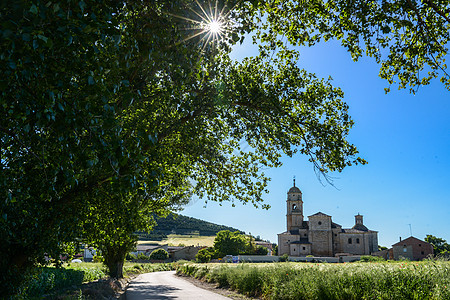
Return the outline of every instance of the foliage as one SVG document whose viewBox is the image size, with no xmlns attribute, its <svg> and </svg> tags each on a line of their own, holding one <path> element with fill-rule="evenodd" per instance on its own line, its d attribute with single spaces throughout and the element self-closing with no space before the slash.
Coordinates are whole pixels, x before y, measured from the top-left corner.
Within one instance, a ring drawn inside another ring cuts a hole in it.
<svg viewBox="0 0 450 300">
<path fill-rule="evenodd" d="M 60 289 L 64 289 L 74 285 L 79 286 L 84 282 L 93 281 L 107 276 L 101 269 L 97 268 L 77 267 L 79 268 L 56 268 L 46 267 L 44 268 L 40 268 L 29 282 L 25 289 L 21 293 L 22 295 L 28 297 L 38 297 Z"/>
<path fill-rule="evenodd" d="M 198 262 L 203 263 L 207 263 L 211 261 L 212 258 L 214 258 L 216 253 L 214 248 L 212 247 L 207 247 L 209 248 L 204 248 L 199 250 L 196 256 L 197 263 Z"/>
<path fill-rule="evenodd" d="M 288 254 L 284 254 L 280 256 L 279 259 L 280 262 L 286 262 L 290 259 L 289 258 Z"/>
<path fill-rule="evenodd" d="M 82 283 L 90 282 L 107 277 L 107 275 L 102 264 L 96 263 L 83 263 L 77 264 L 66 265 L 62 268 L 45 267 L 38 269 L 36 273 L 33 276 L 26 288 L 21 291 L 21 296 L 26 299 L 33 298 L 35 297 L 40 299 L 44 295 L 52 294 L 56 291 L 61 290 L 79 288 Z M 174 264 L 148 264 L 126 263 L 124 269 L 126 274 L 138 274 L 159 271 L 163 271 L 174 270 L 175 266 Z"/>
<path fill-rule="evenodd" d="M 227 255 L 236 255 L 240 254 L 245 253 L 248 247 L 247 238 L 241 234 L 237 231 L 233 232 L 227 231 L 229 230 L 225 230 L 217 233 L 216 237 L 214 241 L 214 248 L 217 253 L 218 257 L 223 257 Z"/>
<path fill-rule="evenodd" d="M 195 277 L 230 288 L 248 296 L 269 299 L 437 299 L 450 299 L 450 262 L 383 263 L 355 263 L 347 264 L 277 263 L 269 264 L 209 265 L 187 264 L 177 267 L 177 273 Z"/>
<path fill-rule="evenodd" d="M 170 234 L 181 234 L 185 235 L 194 233 L 203 236 L 215 236 L 219 231 L 223 230 L 238 231 L 238 229 L 223 225 L 220 225 L 179 214 L 171 213 L 164 217 L 160 217 L 153 215 L 155 221 L 155 225 L 151 231 L 147 233 L 139 232 L 138 234 L 140 238 L 143 237 L 148 240 L 160 240 L 166 238 Z M 157 236 L 157 239 L 153 238 Z"/>
<path fill-rule="evenodd" d="M 386 260 L 382 257 L 377 256 L 363 255 L 365 256 L 361 256 L 360 261 L 363 262 L 381 262 Z"/>
<path fill-rule="evenodd" d="M 94 255 L 93 258 L 93 262 L 95 263 L 104 262 L 104 257 L 100 255 Z"/>
<path fill-rule="evenodd" d="M 267 255 L 269 253 L 269 249 L 265 248 L 267 247 L 259 246 L 260 245 L 256 246 L 255 254 L 258 255 Z"/>
<path fill-rule="evenodd" d="M 159 249 L 155 250 L 150 254 L 149 259 L 154 260 L 164 260 L 168 259 L 169 255 L 167 251 L 163 249 Z"/>
<path fill-rule="evenodd" d="M 425 237 L 425 241 L 433 245 L 435 255 L 446 256 L 450 256 L 450 244 L 447 243 L 447 241 L 441 238 L 436 237 L 432 235 L 428 235 Z"/>
<path fill-rule="evenodd" d="M 127 261 L 136 260 L 137 258 L 137 256 L 132 253 L 128 252 L 130 253 L 127 253 L 125 258 Z"/>
<path fill-rule="evenodd" d="M 398 84 L 399 89 L 409 87 L 411 92 L 416 92 L 420 85 L 426 85 L 433 79 L 439 77 L 442 83 L 450 90 L 450 77 L 445 60 L 447 56 L 450 37 L 450 18 L 448 14 L 450 3 L 446 1 L 389 0 L 383 1 L 377 1 L 373 0 L 356 2 L 340 1 L 324 1 L 320 0 L 308 1 L 293 0 L 289 1 L 276 0 L 274 1 L 261 1 L 253 7 L 256 13 L 247 15 L 254 23 L 260 24 L 258 34 L 259 41 L 265 43 L 266 56 L 273 49 L 280 47 L 286 49 L 286 44 L 296 46 L 301 45 L 310 46 L 322 41 L 333 39 L 339 40 L 342 46 L 347 49 L 355 61 L 359 59 L 364 54 L 375 59 L 381 66 L 379 76 L 388 81 L 389 85 Z M 389 87 L 384 90 L 389 91 Z"/>
<path fill-rule="evenodd" d="M 209 43 L 203 34 L 192 34 L 190 19 L 198 20 L 197 8 L 208 1 L 181 0 L 144 2 L 140 1 L 48 1 L 36 0 L 0 5 L 0 145 L 0 204 L 1 290 L 16 291 L 28 269 L 43 261 L 44 253 L 58 258 L 62 247 L 81 238 L 101 249 L 110 274 L 120 278 L 125 256 L 135 241 L 133 232 L 147 229 L 139 222 L 151 212 L 161 216 L 185 203 L 193 193 L 209 201 L 250 203 L 267 208 L 262 202 L 269 178 L 264 175 L 263 168 L 280 166 L 281 153 L 291 156 L 298 152 L 307 155 L 319 173 L 339 172 L 348 166 L 365 162 L 358 155 L 357 148 L 346 140 L 353 123 L 341 90 L 332 86 L 330 80 L 320 79 L 297 66 L 295 54 L 279 53 L 274 59 L 264 54 L 235 63 L 230 57 L 231 46 L 251 30 L 252 4 L 270 19 L 274 11 L 262 1 L 218 1 L 217 6 L 236 22 L 232 33 L 225 34 L 221 42 Z M 279 10 L 279 22 L 284 25 L 284 11 Z M 296 30 L 285 32 L 290 39 Z"/>
<path fill-rule="evenodd" d="M 276 243 L 272 244 L 272 250 L 273 248 L 272 252 L 272 255 L 277 256 L 278 256 L 278 244 L 274 244 Z"/>
<path fill-rule="evenodd" d="M 143 253 L 140 253 L 137 255 L 137 259 L 142 260 L 148 260 L 149 257 L 147 256 Z"/>
</svg>

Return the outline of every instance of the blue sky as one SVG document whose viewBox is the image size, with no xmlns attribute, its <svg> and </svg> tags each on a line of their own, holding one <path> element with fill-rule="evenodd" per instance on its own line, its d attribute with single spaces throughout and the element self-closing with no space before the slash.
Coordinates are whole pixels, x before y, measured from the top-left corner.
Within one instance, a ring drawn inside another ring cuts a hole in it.
<svg viewBox="0 0 450 300">
<path fill-rule="evenodd" d="M 369 229 L 378 231 L 379 245 L 390 246 L 399 240 L 410 236 L 410 223 L 413 236 L 423 239 L 428 233 L 450 241 L 450 151 L 450 124 L 447 119 L 450 114 L 450 93 L 437 79 L 429 86 L 421 87 L 415 96 L 407 90 L 397 90 L 397 86 L 391 86 L 391 93 L 385 94 L 384 89 L 389 84 L 378 77 L 379 67 L 371 58 L 362 58 L 357 62 L 353 62 L 349 54 L 335 42 L 330 42 L 302 49 L 299 65 L 320 77 L 333 77 L 333 85 L 341 88 L 345 94 L 344 99 L 350 106 L 349 112 L 355 122 L 348 139 L 359 148 L 360 156 L 368 161 L 367 165 L 349 167 L 341 173 L 333 174 L 335 187 L 321 184 L 306 157 L 297 155 L 292 158 L 284 157 L 282 167 L 265 171 L 272 179 L 268 186 L 269 194 L 265 195 L 265 202 L 272 206 L 269 210 L 256 209 L 250 205 L 237 204 L 233 209 L 230 202 L 220 205 L 209 202 L 205 208 L 202 199 L 194 199 L 181 213 L 188 216 L 234 227 L 277 243 L 277 234 L 286 230 L 286 193 L 292 185 L 292 177 L 296 175 L 296 184 L 303 192 L 304 212 L 307 217 L 319 211 L 332 216 L 332 220 L 346 228 L 353 227 L 356 213 L 364 214 L 364 223 Z M 245 44 L 233 50 L 234 59 L 255 55 L 255 47 Z"/>
</svg>

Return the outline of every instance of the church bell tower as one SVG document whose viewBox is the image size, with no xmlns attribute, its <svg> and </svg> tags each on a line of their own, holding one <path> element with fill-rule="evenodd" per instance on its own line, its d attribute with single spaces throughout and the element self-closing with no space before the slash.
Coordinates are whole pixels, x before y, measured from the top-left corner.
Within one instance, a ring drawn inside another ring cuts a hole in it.
<svg viewBox="0 0 450 300">
<path fill-rule="evenodd" d="M 291 187 L 287 194 L 287 231 L 298 229 L 302 226 L 303 220 L 303 208 L 302 193 L 299 188 L 295 186 L 295 179 L 294 179 L 293 183 L 294 183 L 293 187 Z"/>
</svg>

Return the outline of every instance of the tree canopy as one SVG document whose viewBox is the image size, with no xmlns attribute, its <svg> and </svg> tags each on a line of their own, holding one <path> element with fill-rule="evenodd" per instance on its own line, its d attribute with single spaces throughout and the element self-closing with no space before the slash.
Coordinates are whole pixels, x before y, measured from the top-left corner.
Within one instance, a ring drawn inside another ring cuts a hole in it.
<svg viewBox="0 0 450 300">
<path fill-rule="evenodd" d="M 442 239 L 432 235 L 426 235 L 425 240 L 427 242 L 433 245 L 434 250 L 434 254 L 438 256 L 442 255 L 443 256 L 449 256 L 450 254 L 450 244 L 448 244 L 446 240 Z"/>
</svg>

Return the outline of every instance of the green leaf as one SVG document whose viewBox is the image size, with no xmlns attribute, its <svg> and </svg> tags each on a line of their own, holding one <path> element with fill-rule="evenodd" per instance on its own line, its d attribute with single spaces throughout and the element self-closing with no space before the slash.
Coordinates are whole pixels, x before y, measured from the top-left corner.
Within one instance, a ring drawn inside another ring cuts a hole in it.
<svg viewBox="0 0 450 300">
<path fill-rule="evenodd" d="M 34 3 L 29 10 L 31 13 L 36 14 L 38 13 L 38 9 Z"/>
</svg>

